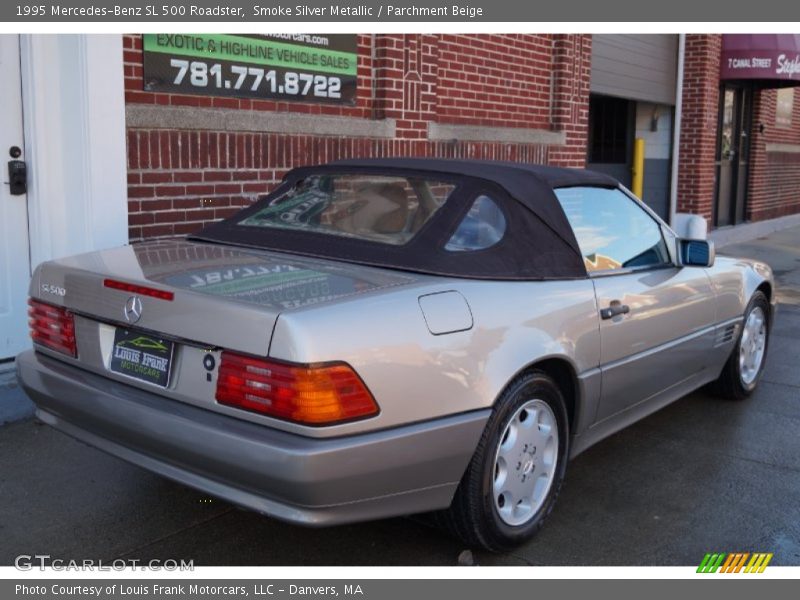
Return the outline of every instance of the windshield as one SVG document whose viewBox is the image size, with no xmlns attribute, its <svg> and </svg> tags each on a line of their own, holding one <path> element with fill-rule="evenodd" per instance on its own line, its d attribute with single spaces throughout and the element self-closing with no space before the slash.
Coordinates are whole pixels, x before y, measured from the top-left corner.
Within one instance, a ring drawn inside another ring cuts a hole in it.
<svg viewBox="0 0 800 600">
<path fill-rule="evenodd" d="M 414 177 L 394 176 L 380 176 L 365 174 L 325 174 L 308 176 L 289 190 L 272 201 L 266 206 L 237 223 L 242 226 L 301 230 L 379 242 L 392 245 L 403 245 L 413 238 L 444 203 L 456 187 L 454 184 Z"/>
</svg>

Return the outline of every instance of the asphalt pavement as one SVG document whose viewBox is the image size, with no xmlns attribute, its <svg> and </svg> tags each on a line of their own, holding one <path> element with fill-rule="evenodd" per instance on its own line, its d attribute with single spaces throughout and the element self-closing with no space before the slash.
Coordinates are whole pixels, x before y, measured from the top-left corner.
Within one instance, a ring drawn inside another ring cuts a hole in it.
<svg viewBox="0 0 800 600">
<path fill-rule="evenodd" d="M 722 400 L 698 391 L 591 448 L 570 464 L 562 494 L 546 526 L 533 541 L 511 553 L 498 555 L 474 551 L 476 565 L 697 565 L 706 552 L 774 552 L 773 565 L 800 565 L 800 244 L 800 228 L 792 228 L 746 244 L 725 247 L 723 253 L 760 258 L 772 265 L 777 277 L 780 303 L 763 378 L 755 395 L 741 404 Z M 30 419 L 0 427 L 0 565 L 9 565 L 20 554 L 44 554 L 63 559 L 193 559 L 196 565 L 456 565 L 464 546 L 417 518 L 403 518 L 318 530 L 295 527 L 242 510 L 136 468 Z M 19 392 L 7 376 L 0 384 L 0 395 Z"/>
</svg>

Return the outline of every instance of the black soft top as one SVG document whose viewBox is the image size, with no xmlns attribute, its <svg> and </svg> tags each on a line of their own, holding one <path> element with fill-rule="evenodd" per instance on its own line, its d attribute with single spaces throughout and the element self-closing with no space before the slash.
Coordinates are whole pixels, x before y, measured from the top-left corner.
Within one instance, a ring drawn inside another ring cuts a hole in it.
<svg viewBox="0 0 800 600">
<path fill-rule="evenodd" d="M 504 161 L 460 159 L 418 158 L 369 158 L 367 159 L 348 159 L 330 162 L 328 166 L 378 167 L 453 174 L 480 178 L 496 182 L 513 194 L 523 196 L 527 195 L 531 185 L 544 184 L 551 188 L 582 186 L 617 187 L 617 180 L 605 174 L 584 169 L 568 168 Z"/>
<path fill-rule="evenodd" d="M 432 274 L 470 278 L 509 280 L 531 280 L 576 278 L 586 276 L 583 259 L 571 227 L 553 190 L 557 188 L 583 186 L 616 188 L 619 184 L 613 177 L 591 171 L 502 161 L 420 158 L 377 158 L 341 160 L 318 166 L 299 167 L 287 173 L 283 183 L 276 191 L 228 219 L 209 226 L 191 238 L 293 253 Z M 370 241 L 337 237 L 313 232 L 246 227 L 237 224 L 271 202 L 289 188 L 308 176 L 325 172 L 392 174 L 452 180 L 459 184 L 454 193 L 420 233 L 405 245 L 393 246 Z M 470 207 L 475 197 L 481 193 L 490 193 L 506 214 L 507 232 L 499 243 L 484 250 L 461 252 L 446 251 L 444 247 Z"/>
</svg>

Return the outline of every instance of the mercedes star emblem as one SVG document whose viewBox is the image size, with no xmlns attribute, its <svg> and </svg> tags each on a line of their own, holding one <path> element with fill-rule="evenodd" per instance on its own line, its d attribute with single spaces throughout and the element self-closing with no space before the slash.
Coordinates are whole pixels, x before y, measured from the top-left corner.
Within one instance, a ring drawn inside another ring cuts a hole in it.
<svg viewBox="0 0 800 600">
<path fill-rule="evenodd" d="M 139 297 L 135 296 L 131 296 L 126 302 L 124 309 L 124 314 L 127 321 L 131 323 L 135 323 L 140 319 L 143 310 L 142 303 Z"/>
</svg>

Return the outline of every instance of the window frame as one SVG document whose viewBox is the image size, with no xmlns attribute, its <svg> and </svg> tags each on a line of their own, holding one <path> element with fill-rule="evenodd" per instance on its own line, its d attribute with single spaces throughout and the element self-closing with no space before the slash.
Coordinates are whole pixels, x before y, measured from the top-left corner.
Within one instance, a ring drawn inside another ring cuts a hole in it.
<svg viewBox="0 0 800 600">
<path fill-rule="evenodd" d="M 587 270 L 587 278 L 606 277 L 651 271 L 657 271 L 677 267 L 676 242 L 678 236 L 656 213 L 634 195 L 631 191 L 621 184 L 616 187 L 612 188 L 588 185 L 562 186 L 554 188 L 554 194 L 558 189 L 581 188 L 589 188 L 594 187 L 602 189 L 611 189 L 621 192 L 631 202 L 653 220 L 658 228 L 661 239 L 667 249 L 668 261 L 654 265 L 647 265 L 631 267 L 623 267 L 616 269 L 607 269 L 592 271 Z M 577 237 L 574 228 L 565 214 L 577 243 Z M 584 258 L 581 252 L 581 257 Z"/>
</svg>

